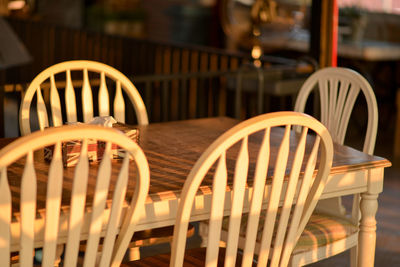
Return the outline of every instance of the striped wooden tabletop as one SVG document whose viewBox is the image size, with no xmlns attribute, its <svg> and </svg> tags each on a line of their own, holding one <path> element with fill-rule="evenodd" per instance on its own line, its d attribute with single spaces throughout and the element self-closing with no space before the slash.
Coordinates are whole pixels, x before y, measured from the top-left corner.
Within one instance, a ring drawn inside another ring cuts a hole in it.
<svg viewBox="0 0 400 267">
<path fill-rule="evenodd" d="M 177 198 L 192 167 L 200 156 L 213 141 L 224 132 L 240 121 L 225 117 L 211 118 L 181 121 L 151 124 L 146 126 L 139 126 L 140 137 L 139 144 L 144 151 L 148 160 L 150 168 L 150 186 L 148 202 L 156 202 L 160 200 L 173 199 Z M 370 156 L 347 146 L 335 145 L 335 152 L 333 165 L 331 173 L 335 174 L 362 169 L 376 167 L 390 167 L 390 162 L 380 157 Z M 35 154 L 35 167 L 37 171 L 38 187 L 38 201 L 37 205 L 39 209 L 44 207 L 46 192 L 48 164 L 43 159 L 43 150 Z M 17 213 L 19 209 L 20 178 L 23 170 L 24 158 L 8 167 L 8 176 L 13 198 L 13 212 Z M 74 167 L 64 168 L 63 197 L 63 204 L 68 206 Z M 255 134 L 249 141 L 250 163 L 254 161 L 261 138 L 261 134 Z M 95 178 L 99 164 L 91 164 L 88 191 L 88 203 L 90 203 L 95 184 Z M 235 155 L 238 150 L 238 145 L 234 145 L 227 153 L 227 165 L 229 169 L 233 170 Z M 275 127 L 271 134 L 271 143 L 279 143 L 283 130 Z M 200 193 L 207 193 L 211 184 L 211 174 L 204 181 Z M 120 164 L 117 160 L 113 165 L 114 178 L 119 168 Z M 134 184 L 134 179 L 130 179 L 128 195 L 133 192 Z M 14 139 L 0 139 L 0 147 L 4 146 Z M 273 145 L 270 158 L 273 159 L 278 147 Z M 136 172 L 134 164 L 131 164 L 130 174 L 133 178 Z M 296 137 L 293 133 L 291 148 L 296 148 Z M 254 166 L 254 163 L 250 167 L 250 177 Z M 269 174 L 274 170 L 270 169 Z M 252 181 L 248 181 L 250 186 Z"/>
</svg>

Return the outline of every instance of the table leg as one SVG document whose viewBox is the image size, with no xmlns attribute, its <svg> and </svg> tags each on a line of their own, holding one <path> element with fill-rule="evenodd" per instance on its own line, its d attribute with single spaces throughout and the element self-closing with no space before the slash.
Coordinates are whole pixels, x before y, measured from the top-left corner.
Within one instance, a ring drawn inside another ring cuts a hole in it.
<svg viewBox="0 0 400 267">
<path fill-rule="evenodd" d="M 361 217 L 359 239 L 359 249 L 358 266 L 364 266 L 362 267 L 370 266 L 374 266 L 375 249 L 376 241 L 376 223 L 375 216 L 377 209 L 378 205 L 377 200 L 378 194 L 371 194 L 365 193 L 361 195 L 361 201 L 360 205 L 361 211 L 362 216 Z"/>
<path fill-rule="evenodd" d="M 368 189 L 366 193 L 361 194 L 361 199 L 360 206 L 361 216 L 359 237 L 358 244 L 359 242 L 358 253 L 358 266 L 363 267 L 374 266 L 375 253 L 376 241 L 376 221 L 375 216 L 377 211 L 378 205 L 377 199 L 380 192 L 382 192 L 383 184 L 383 169 L 378 169 L 373 171 L 369 171 L 368 176 Z"/>
</svg>

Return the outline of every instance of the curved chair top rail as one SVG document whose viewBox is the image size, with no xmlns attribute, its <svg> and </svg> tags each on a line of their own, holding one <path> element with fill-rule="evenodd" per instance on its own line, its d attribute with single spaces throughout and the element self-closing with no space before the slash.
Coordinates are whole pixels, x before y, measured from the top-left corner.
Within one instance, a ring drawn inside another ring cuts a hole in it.
<svg viewBox="0 0 400 267">
<path fill-rule="evenodd" d="M 361 75 L 355 71 L 348 68 L 338 67 L 329 67 L 318 70 L 308 78 L 299 91 L 296 101 L 294 110 L 298 112 L 304 112 L 307 100 L 311 92 L 318 83 L 319 87 L 321 104 L 321 122 L 327 127 L 331 134 L 334 141 L 340 144 L 344 143 L 347 127 L 353 107 L 360 90 L 363 92 L 368 106 L 368 124 L 364 143 L 363 152 L 372 154 L 374 150 L 378 124 L 378 111 L 376 99 L 373 89 L 367 80 Z"/>
<path fill-rule="evenodd" d="M 132 82 L 122 73 L 116 69 L 106 64 L 94 61 L 84 60 L 74 60 L 63 62 L 50 66 L 37 75 L 30 84 L 26 91 L 20 107 L 20 123 L 21 131 L 23 135 L 30 133 L 29 114 L 31 102 L 33 97 L 42 83 L 50 78 L 52 84 L 54 81 L 54 75 L 59 73 L 79 70 L 95 72 L 102 74 L 116 81 L 119 81 L 121 86 L 129 98 L 134 107 L 139 125 L 144 125 L 148 124 L 148 118 L 146 109 L 143 101 L 138 91 Z M 76 97 L 73 92 L 73 97 Z M 50 100 L 54 102 L 54 99 Z M 40 114 L 39 119 L 40 121 Z"/>
</svg>

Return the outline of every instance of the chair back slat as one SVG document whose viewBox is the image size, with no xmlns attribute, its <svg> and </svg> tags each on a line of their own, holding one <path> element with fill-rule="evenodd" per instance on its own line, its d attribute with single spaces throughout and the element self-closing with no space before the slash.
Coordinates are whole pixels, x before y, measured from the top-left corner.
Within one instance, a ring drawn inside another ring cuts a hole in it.
<svg viewBox="0 0 400 267">
<path fill-rule="evenodd" d="M 332 114 L 333 118 L 337 119 L 333 119 L 334 123 L 332 129 L 336 130 L 335 131 L 331 133 L 333 140 L 337 140 L 338 138 L 340 126 L 339 127 L 343 113 L 344 108 L 347 100 L 347 96 L 350 89 L 350 82 L 346 80 L 341 82 L 338 94 L 337 99 L 336 109 L 334 110 L 334 114 Z"/>
<path fill-rule="evenodd" d="M 44 100 L 41 92 L 41 88 L 39 86 L 37 89 L 37 111 L 39 126 L 41 130 L 49 126 L 48 117 Z M 29 123 L 29 119 L 28 117 L 28 121 Z"/>
<path fill-rule="evenodd" d="M 328 98 L 329 106 L 325 107 L 327 108 L 327 117 L 328 115 L 327 126 L 328 130 L 332 128 L 333 128 L 334 122 L 335 122 L 335 118 L 334 118 L 337 102 L 338 94 L 338 90 L 339 80 L 334 78 L 331 78 L 327 80 L 329 85 Z"/>
<path fill-rule="evenodd" d="M 234 266 L 236 259 L 239 238 L 241 219 L 243 208 L 245 193 L 245 187 L 246 179 L 248 172 L 249 163 L 248 144 L 248 140 L 247 136 L 243 138 L 240 151 L 239 152 L 236 163 L 232 192 L 231 210 L 229 223 L 226 252 L 225 261 L 225 266 Z"/>
<path fill-rule="evenodd" d="M 109 95 L 106 83 L 105 74 L 103 70 L 100 75 L 100 84 L 98 96 L 99 101 L 98 106 L 99 104 L 99 115 L 102 116 L 108 116 L 110 115 L 109 100 Z"/>
<path fill-rule="evenodd" d="M 299 140 L 292 165 L 287 187 L 285 190 L 285 196 L 283 206 L 282 206 L 279 218 L 279 223 L 276 230 L 276 234 L 274 244 L 273 253 L 271 259 L 271 267 L 279 264 L 288 226 L 290 219 L 291 212 L 294 202 L 296 190 L 301 169 L 304 157 L 306 141 L 306 138 L 308 130 L 306 127 L 303 127 L 303 131 Z M 264 250 L 263 245 L 264 239 L 262 237 L 260 251 Z M 264 256 L 264 262 L 266 263 L 267 258 Z M 267 225 L 264 225 L 264 229 L 266 229 Z M 259 266 L 264 266 L 261 265 L 259 260 Z"/>
<path fill-rule="evenodd" d="M 128 209 L 127 213 L 122 221 L 122 226 L 114 247 L 113 254 L 113 262 L 111 266 L 116 267 L 120 264 L 126 252 L 126 250 L 130 242 L 132 235 L 134 234 L 135 228 L 134 228 L 137 222 L 139 217 L 142 216 L 143 209 L 136 203 L 144 203 L 146 199 L 146 195 L 140 190 L 143 187 L 148 188 L 149 184 L 148 180 L 143 179 L 137 181 L 138 185 L 135 187 L 135 191 Z M 135 161 L 138 172 L 138 177 L 149 177 L 149 169 L 145 158 L 143 152 L 140 154 L 136 155 Z M 128 175 L 128 163 L 129 155 L 126 153 L 123 164 L 121 168 L 119 179 L 128 179 L 126 178 L 122 178 Z M 125 192 L 126 188 L 125 190 L 121 182 L 121 192 Z M 121 199 L 117 194 L 113 200 Z M 142 167 L 143 165 L 148 167 L 146 168 Z M 116 203 L 120 203 L 117 200 Z"/>
<path fill-rule="evenodd" d="M 63 171 L 63 167 L 61 142 L 57 142 L 54 148 L 53 157 L 49 170 L 48 181 L 48 187 L 46 199 L 47 199 L 46 204 L 45 230 L 44 237 L 45 242 L 44 244 L 42 266 L 53 266 L 56 258 L 56 251 L 59 226 L 60 211 L 62 195 Z"/>
<path fill-rule="evenodd" d="M 217 266 L 219 249 L 219 239 L 212 237 L 221 236 L 221 227 L 222 223 L 225 200 L 225 196 L 227 181 L 226 154 L 225 156 L 225 150 L 220 157 L 218 161 L 217 167 L 213 181 L 212 189 L 213 189 L 212 201 L 210 217 L 209 238 L 210 241 L 207 246 L 206 263 L 207 266 Z"/>
<path fill-rule="evenodd" d="M 264 254 L 262 257 L 267 258 L 270 253 L 275 251 L 276 244 L 274 241 L 273 250 L 271 247 L 272 239 L 274 231 L 274 228 L 271 229 L 270 225 L 274 225 L 277 223 L 277 219 L 278 209 L 280 204 L 281 196 L 283 188 L 283 183 L 285 176 L 287 161 L 288 161 L 290 140 L 290 125 L 286 125 L 284 134 L 277 154 L 274 172 L 272 179 L 272 185 L 271 190 L 269 193 L 268 205 L 265 216 L 264 227 L 265 227 L 262 233 L 261 242 L 265 242 L 265 246 L 271 248 L 259 251 Z M 276 260 L 273 253 L 272 259 Z M 258 229 L 258 224 L 255 228 Z M 292 195 L 287 197 L 293 197 Z M 279 224 L 277 226 L 279 229 Z M 273 264 L 270 266 L 274 266 Z"/>
<path fill-rule="evenodd" d="M 118 180 L 115 186 L 115 189 L 113 197 L 110 218 L 108 224 L 109 226 L 106 233 L 103 244 L 103 252 L 101 256 L 100 263 L 99 267 L 105 267 L 109 266 L 113 250 L 112 250 L 115 240 L 117 233 L 118 222 L 120 221 L 122 208 L 126 193 L 128 181 L 129 173 L 129 156 L 130 155 L 126 154 L 120 171 Z M 116 244 L 116 255 L 121 258 L 123 255 L 120 248 L 127 246 L 125 245 L 118 244 L 118 247 Z M 134 232 L 127 233 L 126 229 L 123 233 L 124 236 L 133 235 Z M 128 215 L 126 220 L 128 221 Z"/>
<path fill-rule="evenodd" d="M 117 81 L 116 86 L 116 90 L 114 102 L 114 115 L 116 120 L 120 122 L 125 122 L 125 104 L 122 93 L 121 86 L 121 82 L 119 81 Z"/>
<path fill-rule="evenodd" d="M 26 162 L 21 181 L 21 200 L 20 204 L 21 218 L 21 225 L 20 244 L 21 248 L 20 253 L 20 262 L 21 266 L 32 266 L 33 264 L 32 255 L 34 247 L 34 220 L 36 216 L 36 193 L 37 189 L 36 182 L 36 175 L 34 167 L 33 158 L 33 152 L 29 151 L 26 158 Z"/>
<path fill-rule="evenodd" d="M 343 114 L 338 129 L 339 134 L 338 135 L 338 141 L 341 145 L 342 144 L 344 143 L 345 135 L 349 121 L 352 109 L 353 109 L 355 102 L 360 91 L 359 87 L 354 88 L 352 87 L 357 85 L 351 85 L 353 90 L 349 90 L 347 100 L 345 106 L 343 110 Z"/>
<path fill-rule="evenodd" d="M 52 112 L 52 118 L 54 127 L 55 126 L 61 126 L 63 123 L 61 109 L 60 99 L 57 87 L 56 87 L 54 75 L 51 75 L 50 78 L 50 104 Z"/>
<path fill-rule="evenodd" d="M 270 157 L 270 148 L 269 144 L 270 140 L 270 128 L 266 128 L 258 157 L 256 166 L 255 175 L 253 186 L 253 190 L 251 196 L 251 201 L 250 208 L 247 225 L 246 234 L 246 238 L 244 246 L 242 265 L 245 266 L 250 266 L 252 262 L 255 248 L 255 243 L 257 236 L 257 232 L 259 221 L 259 219 L 264 192 L 265 183 L 267 176 L 268 168 L 268 164 Z"/>
<path fill-rule="evenodd" d="M 211 228 L 222 226 L 220 217 L 212 214 L 230 214 L 227 238 L 228 242 L 225 260 L 225 266 L 237 266 L 236 257 L 231 255 L 238 246 L 237 241 L 243 250 L 242 266 L 252 266 L 254 262 L 254 254 L 258 241 L 258 229 L 263 226 L 261 240 L 259 260 L 258 266 L 287 266 L 292 251 L 301 231 L 305 228 L 305 223 L 309 218 L 323 189 L 331 167 L 333 155 L 333 143 L 328 131 L 319 121 L 306 115 L 294 112 L 277 112 L 254 117 L 237 125 L 222 135 L 204 152 L 191 171 L 183 188 L 178 208 L 177 217 L 175 225 L 170 266 L 178 267 L 183 265 L 187 228 L 195 197 L 204 178 L 210 176 L 210 172 L 214 172 L 211 209 L 206 260 L 206 266 L 215 266 L 217 262 L 218 249 L 215 245 L 220 241 L 221 235 L 219 230 Z M 234 186 L 230 205 L 224 205 L 225 191 L 217 198 L 215 189 L 217 183 L 221 189 L 226 185 L 228 177 L 226 173 L 231 171 L 231 164 L 225 166 L 225 162 L 231 163 L 232 158 L 236 161 L 234 179 Z M 244 236 L 232 237 L 239 234 L 237 230 L 238 219 L 232 216 L 243 216 L 246 231 Z M 285 125 L 285 129 L 274 129 L 274 141 L 277 134 L 283 135 L 280 144 L 271 144 L 272 128 L 278 128 Z M 303 127 L 303 132 L 298 135 L 291 130 L 292 125 Z M 230 151 L 235 151 L 237 142 L 242 142 L 239 152 L 238 157 L 234 157 Z M 250 155 L 245 144 L 251 141 L 251 152 L 258 155 Z M 243 206 L 249 209 L 247 216 L 240 214 Z M 310 137 L 307 133 L 307 129 L 311 129 L 317 137 Z M 247 156 L 256 160 L 254 164 L 249 165 Z M 243 204 L 236 205 L 236 193 Z M 253 181 L 248 180 L 248 174 L 253 174 Z M 317 156 L 319 158 L 317 172 L 315 169 Z M 213 167 L 217 161 L 219 166 L 213 171 Z M 291 144 L 291 140 L 298 140 L 295 145 Z M 308 145 L 306 138 L 314 141 Z M 222 163 L 224 172 L 219 174 Z M 271 152 L 277 156 L 270 159 Z M 268 167 L 274 162 L 272 170 Z M 265 222 L 260 225 L 261 218 Z M 305 158 L 305 150 L 308 154 Z"/>
<path fill-rule="evenodd" d="M 328 80 L 320 80 L 322 81 L 318 81 L 319 88 L 321 88 L 319 91 L 320 96 L 321 116 L 321 121 L 327 127 L 329 126 L 325 123 L 323 122 L 327 122 L 329 117 L 328 111 L 327 109 L 329 102 L 328 102 L 329 82 Z M 296 108 L 295 111 L 297 111 Z"/>
<path fill-rule="evenodd" d="M 86 122 L 90 121 L 93 117 L 93 101 L 92 90 L 89 81 L 88 73 L 88 69 L 84 67 L 83 72 L 83 76 L 82 97 L 82 103 L 83 121 Z"/>
<path fill-rule="evenodd" d="M 0 174 L 0 204 L 2 212 L 0 214 L 0 240 L 1 238 L 0 247 L 0 259 L 2 263 L 6 266 L 10 266 L 10 245 L 11 235 L 9 226 L 11 222 L 12 202 L 10 189 L 8 181 L 7 172 L 6 167 L 2 166 Z"/>
<path fill-rule="evenodd" d="M 301 205 L 296 205 L 302 213 L 300 224 L 300 228 L 304 228 L 308 220 L 305 219 L 305 212 L 311 216 L 312 211 L 308 210 L 304 208 L 318 201 L 319 200 L 313 196 L 316 194 L 322 193 L 322 188 L 317 186 L 321 179 L 322 179 L 320 173 L 316 178 L 314 175 L 317 159 L 318 150 L 319 146 L 321 140 L 319 136 L 317 136 L 312 150 L 311 152 L 305 168 L 304 176 L 302 180 L 301 190 L 298 197 L 297 202 Z M 297 238 L 300 237 L 301 231 L 297 227 Z M 304 193 L 306 189 L 310 190 L 308 194 Z M 315 191 L 319 190 L 319 192 Z"/>
<path fill-rule="evenodd" d="M 102 215 L 105 209 L 105 205 L 107 197 L 108 191 L 111 175 L 111 143 L 107 142 L 105 147 L 105 151 L 98 172 L 98 177 L 95 189 L 91 215 L 89 232 L 89 236 L 86 249 L 84 262 L 84 266 L 94 266 L 96 263 L 96 257 L 100 238 L 100 234 L 102 229 Z"/>
<path fill-rule="evenodd" d="M 71 72 L 68 68 L 66 71 L 66 78 L 65 99 L 65 104 L 66 108 L 67 120 L 69 122 L 77 122 L 77 117 L 76 100 L 75 91 L 72 82 L 71 76 Z"/>
<path fill-rule="evenodd" d="M 69 225 L 68 230 L 69 231 L 65 255 L 66 260 L 65 262 L 66 266 L 75 266 L 77 262 L 78 253 L 79 249 L 79 239 L 81 231 L 81 227 L 83 222 L 84 211 L 85 205 L 89 163 L 88 158 L 88 139 L 86 138 L 82 141 L 81 154 L 78 162 L 75 169 L 74 180 L 72 187 L 71 198 L 70 211 L 70 215 L 68 225 Z"/>
<path fill-rule="evenodd" d="M 322 194 L 322 190 L 325 184 L 326 178 L 322 178 L 322 175 L 319 171 L 317 177 L 313 179 L 314 170 L 316 165 L 318 150 L 320 142 L 320 137 L 317 136 L 306 165 L 303 177 L 300 181 L 300 190 L 296 200 L 296 204 L 294 208 L 290 226 L 285 241 L 285 246 L 283 249 L 281 259 L 282 259 L 281 266 L 287 266 L 290 258 L 290 255 L 308 220 L 313 210 L 306 208 L 312 205 L 314 208 L 318 200 L 319 195 Z M 321 156 L 321 160 L 324 160 L 325 155 Z"/>
</svg>

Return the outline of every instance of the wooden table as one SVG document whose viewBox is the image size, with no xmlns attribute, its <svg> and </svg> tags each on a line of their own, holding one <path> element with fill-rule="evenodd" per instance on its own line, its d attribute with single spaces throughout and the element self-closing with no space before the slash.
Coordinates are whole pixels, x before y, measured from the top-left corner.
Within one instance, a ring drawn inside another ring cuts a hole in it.
<svg viewBox="0 0 400 267">
<path fill-rule="evenodd" d="M 149 194 L 143 214 L 136 229 L 141 230 L 166 226 L 174 225 L 179 196 L 186 178 L 192 167 L 205 149 L 221 134 L 239 122 L 233 119 L 223 117 L 152 124 L 145 126 L 140 126 L 140 145 L 144 151 L 149 162 L 151 179 Z M 375 216 L 377 208 L 377 198 L 383 187 L 383 168 L 390 166 L 390 162 L 380 157 L 370 156 L 346 146 L 335 145 L 335 152 L 332 170 L 321 198 L 327 198 L 357 193 L 362 193 L 361 208 L 362 215 L 359 239 L 360 243 L 359 250 L 360 266 L 373 266 L 374 258 L 376 232 L 376 223 Z M 211 199 L 210 192 L 211 179 L 206 178 L 196 198 L 192 213 L 191 220 L 196 221 L 208 218 Z M 20 175 L 23 165 L 19 164 L 9 169 L 9 177 L 11 189 L 13 193 L 13 206 L 18 207 L 18 200 L 14 195 L 18 196 Z M 38 173 L 38 207 L 44 207 L 44 203 L 46 178 L 46 163 L 34 161 L 37 168 L 42 170 L 42 177 Z M 18 246 L 18 221 L 12 224 L 13 245 Z M 74 168 L 69 168 L 65 170 L 63 186 L 67 189 L 72 185 L 67 182 Z M 60 237 L 65 236 L 67 224 L 66 218 L 61 218 L 61 224 Z M 280 138 L 282 132 L 279 128 L 271 133 L 272 143 Z M 249 149 L 250 153 L 260 139 L 256 137 L 250 140 Z M 40 216 L 37 221 L 37 229 L 40 234 L 44 216 Z M 89 178 L 88 196 L 95 182 Z M 228 167 L 233 162 L 232 155 L 227 155 Z M 11 139 L 1 139 L 0 144 L 10 143 Z M 87 233 L 87 226 L 82 230 L 83 236 Z M 136 171 L 131 168 L 132 176 Z M 228 213 L 229 207 L 225 206 Z M 64 211 L 68 212 L 68 206 Z M 252 155 L 249 162 L 253 160 Z"/>
</svg>

